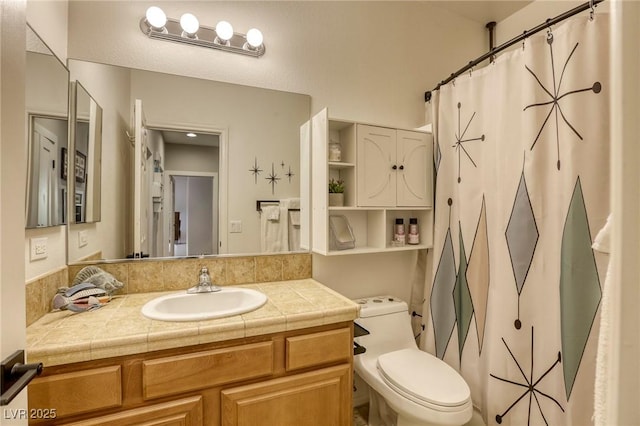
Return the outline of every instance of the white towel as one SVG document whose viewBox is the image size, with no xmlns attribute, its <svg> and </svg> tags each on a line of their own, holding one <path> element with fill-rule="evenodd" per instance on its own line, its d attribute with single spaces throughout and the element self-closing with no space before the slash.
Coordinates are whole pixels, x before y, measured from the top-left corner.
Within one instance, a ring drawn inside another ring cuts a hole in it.
<svg viewBox="0 0 640 426">
<path fill-rule="evenodd" d="M 610 213 L 603 228 L 597 234 L 592 245 L 592 249 L 605 253 L 610 253 L 610 241 L 611 227 L 612 217 Z"/>
<path fill-rule="evenodd" d="M 607 426 L 608 415 L 607 414 L 607 383 L 609 375 L 609 359 L 611 324 L 611 292 L 613 269 L 611 259 L 609 259 L 606 276 L 602 291 L 599 334 L 596 361 L 596 370 L 594 392 L 594 424 L 597 426 Z M 607 254 L 608 255 L 610 251 L 610 239 L 612 218 L 610 214 L 603 228 L 599 231 L 592 246 L 593 249 Z"/>
<path fill-rule="evenodd" d="M 300 250 L 300 211 L 289 211 L 288 242 L 290 251 L 296 251 Z"/>
<path fill-rule="evenodd" d="M 300 198 L 290 198 L 286 199 L 282 199 L 279 204 L 287 209 L 300 209 Z"/>
<path fill-rule="evenodd" d="M 263 253 L 280 252 L 289 250 L 288 245 L 288 234 L 287 230 L 288 226 L 287 214 L 282 212 L 282 207 L 278 206 L 265 206 L 262 208 L 261 221 L 261 248 Z M 275 210 L 280 220 L 272 220 L 268 218 L 276 215 Z"/>
<path fill-rule="evenodd" d="M 296 227 L 300 227 L 300 211 L 289 211 L 289 217 L 291 225 Z"/>
<path fill-rule="evenodd" d="M 266 215 L 266 219 L 272 221 L 278 221 L 280 217 L 280 210 L 279 206 L 266 206 L 262 208 L 263 212 L 263 215 Z"/>
</svg>

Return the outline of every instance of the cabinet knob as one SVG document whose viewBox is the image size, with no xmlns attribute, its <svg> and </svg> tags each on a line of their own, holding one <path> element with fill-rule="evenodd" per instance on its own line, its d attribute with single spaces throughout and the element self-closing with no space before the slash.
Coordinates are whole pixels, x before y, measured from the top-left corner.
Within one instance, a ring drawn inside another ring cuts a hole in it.
<svg viewBox="0 0 640 426">
<path fill-rule="evenodd" d="M 393 170 L 397 170 L 398 166 L 397 168 L 397 165 L 393 165 L 392 168 Z"/>
<path fill-rule="evenodd" d="M 402 165 L 400 165 L 399 169 L 402 170 L 404 170 L 404 166 Z"/>
</svg>

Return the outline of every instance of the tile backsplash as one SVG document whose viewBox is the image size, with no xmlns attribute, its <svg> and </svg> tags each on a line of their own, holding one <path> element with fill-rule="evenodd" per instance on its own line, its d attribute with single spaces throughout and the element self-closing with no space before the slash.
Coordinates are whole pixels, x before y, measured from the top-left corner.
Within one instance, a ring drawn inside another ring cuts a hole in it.
<svg viewBox="0 0 640 426">
<path fill-rule="evenodd" d="M 99 261 L 91 262 L 113 275 L 125 285 L 120 292 L 125 294 L 186 289 L 198 283 L 198 274 L 202 266 L 206 266 L 214 283 L 220 285 L 232 285 L 311 278 L 312 273 L 311 262 L 312 256 L 307 253 L 293 254 L 209 258 L 195 259 L 132 260 L 120 262 L 103 263 Z M 28 282 L 26 291 L 27 325 L 31 324 L 51 310 L 51 301 L 58 288 L 68 286 L 76 275 L 86 264 L 70 265 L 58 271 Z"/>
<path fill-rule="evenodd" d="M 26 322 L 28 326 L 43 316 L 51 310 L 51 302 L 59 287 L 68 286 L 69 279 L 67 266 L 60 269 L 30 281 L 26 283 L 26 289 L 25 293 L 26 301 Z"/>
</svg>

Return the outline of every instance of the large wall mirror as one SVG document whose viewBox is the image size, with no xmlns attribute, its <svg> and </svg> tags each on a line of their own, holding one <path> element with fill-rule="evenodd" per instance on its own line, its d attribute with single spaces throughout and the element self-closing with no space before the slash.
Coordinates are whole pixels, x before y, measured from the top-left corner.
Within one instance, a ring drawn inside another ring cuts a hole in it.
<svg viewBox="0 0 640 426">
<path fill-rule="evenodd" d="M 68 64 L 72 74 L 100 103 L 103 109 L 102 220 L 96 231 L 98 242 L 92 251 L 100 252 L 102 259 L 146 258 L 227 254 L 251 254 L 298 251 L 300 182 L 300 126 L 309 119 L 311 102 L 308 95 L 271 90 L 71 59 Z M 262 206 L 279 206 L 280 213 L 267 219 L 261 211 Z M 84 257 L 71 249 L 68 262 L 73 264 Z M 273 232 L 279 223 L 287 227 L 289 232 Z M 77 239 L 71 232 L 68 244 L 73 248 Z"/>
<path fill-rule="evenodd" d="M 69 72 L 63 64 L 51 51 L 31 27 L 27 26 L 26 77 L 26 121 L 28 140 L 27 146 L 28 152 L 26 212 L 26 228 L 35 228 L 56 226 L 68 223 L 68 210 L 66 204 L 69 177 L 65 174 L 69 133 L 68 101 L 69 97 Z"/>
</svg>

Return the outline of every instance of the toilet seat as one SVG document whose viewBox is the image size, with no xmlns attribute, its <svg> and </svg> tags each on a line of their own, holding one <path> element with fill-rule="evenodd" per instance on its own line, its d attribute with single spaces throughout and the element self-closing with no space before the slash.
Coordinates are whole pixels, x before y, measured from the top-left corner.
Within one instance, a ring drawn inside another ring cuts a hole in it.
<svg viewBox="0 0 640 426">
<path fill-rule="evenodd" d="M 443 361 L 434 356 L 415 348 L 410 348 L 387 353 L 379 356 L 377 360 L 377 368 L 380 376 L 387 385 L 406 398 L 420 405 L 439 411 L 457 411 L 469 404 L 470 396 L 470 389 L 459 373 Z"/>
</svg>

